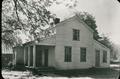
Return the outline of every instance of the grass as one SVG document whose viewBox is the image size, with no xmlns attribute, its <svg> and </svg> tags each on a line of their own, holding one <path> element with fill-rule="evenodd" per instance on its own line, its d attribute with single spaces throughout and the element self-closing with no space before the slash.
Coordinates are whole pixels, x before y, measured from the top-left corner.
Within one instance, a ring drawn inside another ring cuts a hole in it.
<svg viewBox="0 0 120 79">
<path fill-rule="evenodd" d="M 90 68 L 88 69 L 79 69 L 65 70 L 58 70 L 54 69 L 49 71 L 42 71 L 38 69 L 26 69 L 33 72 L 32 73 L 33 75 L 44 76 L 48 76 L 44 74 L 50 74 L 59 75 L 61 77 L 85 77 L 100 78 L 117 78 L 120 74 L 120 72 L 117 70 L 115 70 L 111 68 Z M 18 71 L 23 69 L 15 68 L 17 69 L 13 69 L 16 70 L 18 69 Z"/>
<path fill-rule="evenodd" d="M 113 78 L 114 77 L 118 77 L 119 75 L 119 71 L 114 70 L 109 68 L 92 68 L 88 69 L 83 69 L 75 70 L 77 69 L 71 70 L 62 70 L 54 73 L 54 74 L 58 74 L 62 76 L 73 77 L 86 76 L 88 76 L 95 77 L 93 76 L 98 77 L 109 77 Z"/>
<path fill-rule="evenodd" d="M 47 74 L 51 73 L 49 74 L 59 75 L 61 77 L 86 77 L 101 78 L 117 78 L 119 75 L 119 71 L 109 68 L 91 68 L 89 69 L 79 69 L 65 70 L 55 70 L 51 71 L 47 72 L 49 71 L 40 72 L 36 70 L 32 70 L 34 76 L 35 75 L 44 76 L 44 75 L 44 74 L 48 73 Z M 46 76 L 47 76 L 46 74 L 45 77 Z"/>
</svg>

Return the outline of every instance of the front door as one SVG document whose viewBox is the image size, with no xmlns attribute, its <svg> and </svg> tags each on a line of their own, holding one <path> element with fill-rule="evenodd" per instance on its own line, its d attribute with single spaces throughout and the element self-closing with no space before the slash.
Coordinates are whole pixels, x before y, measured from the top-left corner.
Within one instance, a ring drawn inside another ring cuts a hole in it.
<svg viewBox="0 0 120 79">
<path fill-rule="evenodd" d="M 36 46 L 36 66 L 38 67 L 42 66 L 42 51 L 40 46 Z"/>
<path fill-rule="evenodd" d="M 25 47 L 25 66 L 28 66 L 28 47 Z"/>
<path fill-rule="evenodd" d="M 48 49 L 45 49 L 44 52 L 44 66 L 48 66 Z"/>
<path fill-rule="evenodd" d="M 95 65 L 97 67 L 101 66 L 100 65 L 100 50 L 96 50 L 96 53 L 95 62 L 96 60 Z"/>
</svg>

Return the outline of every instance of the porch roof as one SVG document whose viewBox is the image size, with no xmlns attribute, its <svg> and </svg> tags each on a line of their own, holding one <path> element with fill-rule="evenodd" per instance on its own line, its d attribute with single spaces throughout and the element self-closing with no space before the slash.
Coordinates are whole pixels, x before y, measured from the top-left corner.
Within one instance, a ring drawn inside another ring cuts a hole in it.
<svg viewBox="0 0 120 79">
<path fill-rule="evenodd" d="M 34 45 L 42 45 L 51 46 L 55 46 L 55 44 L 51 44 L 45 43 L 39 43 Z"/>
<path fill-rule="evenodd" d="M 111 49 L 99 41 L 94 39 L 94 42 L 105 48 L 106 48 L 110 50 Z"/>
<path fill-rule="evenodd" d="M 29 41 L 31 42 L 27 42 L 23 44 L 23 46 L 36 45 L 40 45 L 51 46 L 55 46 L 55 44 L 47 43 L 39 42 L 33 41 Z"/>
</svg>

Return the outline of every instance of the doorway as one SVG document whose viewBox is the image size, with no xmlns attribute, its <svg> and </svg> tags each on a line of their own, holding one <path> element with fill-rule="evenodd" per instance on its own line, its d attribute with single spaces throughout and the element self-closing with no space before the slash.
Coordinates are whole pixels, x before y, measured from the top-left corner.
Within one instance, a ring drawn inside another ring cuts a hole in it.
<svg viewBox="0 0 120 79">
<path fill-rule="evenodd" d="M 95 51 L 96 53 L 95 57 L 96 55 L 95 60 L 96 61 L 95 64 L 96 67 L 100 67 L 100 50 L 97 50 Z"/>
<path fill-rule="evenodd" d="M 43 54 L 41 47 L 40 46 L 36 46 L 36 66 L 38 67 L 42 66 L 42 52 Z"/>
<path fill-rule="evenodd" d="M 44 66 L 48 66 L 48 49 L 45 49 L 44 52 Z"/>
</svg>

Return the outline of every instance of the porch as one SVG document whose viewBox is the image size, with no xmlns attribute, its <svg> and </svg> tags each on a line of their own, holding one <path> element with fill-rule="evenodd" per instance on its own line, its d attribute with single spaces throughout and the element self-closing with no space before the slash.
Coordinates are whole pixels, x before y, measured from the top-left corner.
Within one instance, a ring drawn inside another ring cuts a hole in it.
<svg viewBox="0 0 120 79">
<path fill-rule="evenodd" d="M 24 65 L 29 68 L 34 68 L 49 67 L 53 67 L 54 65 L 54 61 L 55 47 L 54 45 L 27 45 L 25 46 L 24 47 Z"/>
</svg>

